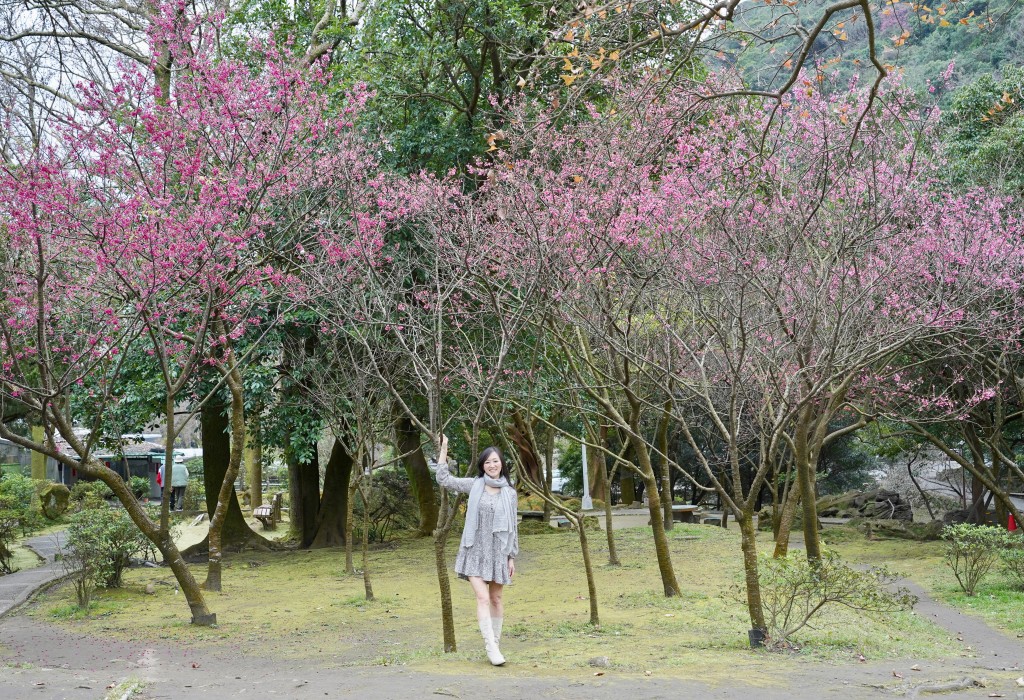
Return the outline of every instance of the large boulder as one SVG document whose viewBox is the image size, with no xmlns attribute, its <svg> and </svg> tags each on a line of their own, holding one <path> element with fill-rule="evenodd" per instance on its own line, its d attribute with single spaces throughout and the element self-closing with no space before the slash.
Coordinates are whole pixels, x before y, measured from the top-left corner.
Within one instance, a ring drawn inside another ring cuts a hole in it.
<svg viewBox="0 0 1024 700">
<path fill-rule="evenodd" d="M 858 517 L 873 520 L 895 520 L 907 522 L 913 522 L 913 514 L 911 505 L 902 499 L 897 492 L 885 489 L 876 489 L 871 491 L 849 492 L 836 496 L 825 496 L 818 500 L 818 509 L 820 517 Z"/>
<path fill-rule="evenodd" d="M 859 531 L 872 537 L 886 538 L 905 539 L 916 541 L 933 541 L 941 539 L 941 535 L 944 525 L 942 521 L 936 520 L 925 523 L 915 523 L 903 520 L 854 518 L 850 521 L 849 525 L 854 527 Z"/>
</svg>

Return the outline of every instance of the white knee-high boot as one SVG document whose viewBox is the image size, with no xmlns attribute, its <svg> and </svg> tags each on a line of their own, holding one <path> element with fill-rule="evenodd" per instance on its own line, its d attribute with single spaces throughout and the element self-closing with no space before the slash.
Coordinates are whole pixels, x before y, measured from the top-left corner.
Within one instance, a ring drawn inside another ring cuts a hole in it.
<svg viewBox="0 0 1024 700">
<path fill-rule="evenodd" d="M 497 644 L 491 622 L 491 618 L 488 616 L 478 618 L 480 630 L 485 644 L 486 653 L 491 664 L 495 666 L 500 666 L 504 664 L 505 660 L 501 653 Z"/>
<path fill-rule="evenodd" d="M 502 630 L 503 622 L 503 617 L 493 617 L 492 615 L 491 620 L 495 641 L 500 643 L 501 639 Z"/>
</svg>

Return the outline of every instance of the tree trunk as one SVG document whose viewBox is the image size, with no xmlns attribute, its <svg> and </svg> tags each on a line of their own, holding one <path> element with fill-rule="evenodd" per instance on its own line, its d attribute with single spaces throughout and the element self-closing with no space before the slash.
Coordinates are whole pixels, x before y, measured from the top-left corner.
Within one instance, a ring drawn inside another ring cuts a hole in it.
<svg viewBox="0 0 1024 700">
<path fill-rule="evenodd" d="M 657 559 L 665 596 L 669 597 L 680 595 L 681 591 L 675 576 L 671 560 L 669 543 L 662 518 L 663 517 L 657 483 L 650 461 L 649 455 L 640 438 L 635 436 L 635 432 L 630 438 L 634 452 L 637 458 L 648 496 L 648 505 Z"/>
<path fill-rule="evenodd" d="M 247 450 L 247 463 L 249 478 L 250 502 L 251 508 L 255 509 L 263 504 L 262 467 L 262 436 L 259 415 L 251 417 L 251 428 L 249 441 L 250 445 Z"/>
<path fill-rule="evenodd" d="M 370 506 L 366 492 L 372 490 L 372 482 L 365 486 L 366 491 L 362 485 L 359 490 L 362 501 L 363 510 L 362 535 L 362 573 L 364 588 L 365 599 L 372 602 L 374 599 L 368 564 L 368 544 L 369 512 Z"/>
<path fill-rule="evenodd" d="M 782 505 L 778 528 L 778 532 L 775 537 L 775 546 L 773 554 L 774 559 L 787 556 L 791 530 L 797 507 L 801 500 L 801 493 L 799 481 L 794 488 L 790 488 L 788 496 Z"/>
<path fill-rule="evenodd" d="M 764 617 L 759 581 L 756 542 L 756 531 L 754 527 L 752 513 L 744 512 L 737 520 L 741 534 L 741 546 L 743 554 L 745 579 L 746 597 L 751 628 L 764 632 L 767 628 Z"/>
<path fill-rule="evenodd" d="M 292 448 L 286 448 L 285 454 L 289 475 L 290 509 L 290 530 L 293 537 L 297 539 L 301 548 L 306 548 L 310 546 L 316 534 L 317 516 L 320 504 L 319 463 L 318 448 L 315 444 L 310 447 L 308 458 L 302 459 Z"/>
<path fill-rule="evenodd" d="M 350 575 L 355 575 L 354 562 L 354 509 L 355 497 L 358 486 L 358 480 L 362 478 L 362 474 L 355 478 L 350 478 L 346 503 L 345 549 L 346 559 L 346 573 Z"/>
<path fill-rule="evenodd" d="M 620 502 L 630 507 L 635 502 L 636 498 L 633 475 L 627 470 L 620 471 Z"/>
<path fill-rule="evenodd" d="M 435 562 L 440 593 L 444 652 L 453 653 L 457 651 L 457 647 L 455 635 L 450 581 L 446 558 L 446 543 L 451 527 L 451 522 L 447 522 L 445 527 L 439 527 L 434 533 Z M 443 492 L 442 499 L 442 507 L 447 503 L 447 496 Z M 453 521 L 453 517 L 447 517 L 446 520 Z"/>
<path fill-rule="evenodd" d="M 609 565 L 614 566 L 622 565 L 618 559 L 613 530 L 613 513 L 609 489 L 608 493 L 609 497 L 605 502 L 605 509 L 606 537 L 608 545 L 608 549 Z M 605 483 L 610 485 L 611 479 L 607 469 L 607 464 L 602 456 L 601 467 L 601 471 Z"/>
<path fill-rule="evenodd" d="M 547 430 L 545 445 L 544 466 L 544 476 L 545 489 L 548 494 L 552 494 L 554 463 L 554 453 L 556 432 L 554 427 L 549 426 Z M 543 522 L 550 523 L 551 511 L 551 504 L 544 500 Z"/>
<path fill-rule="evenodd" d="M 46 480 L 46 455 L 32 450 L 31 455 L 31 478 L 35 480 Z M 41 444 L 45 443 L 45 428 L 41 425 L 31 425 L 31 435 L 33 442 Z"/>
<path fill-rule="evenodd" d="M 203 450 L 204 488 L 208 516 L 212 519 L 217 506 L 217 500 L 230 464 L 231 450 L 231 439 L 228 432 L 229 419 L 224 410 L 224 405 L 214 402 L 209 402 L 200 409 L 200 421 Z M 234 490 L 233 483 L 229 483 L 230 490 L 221 533 L 221 548 L 238 549 L 256 539 L 261 542 L 263 538 L 253 531 L 244 518 Z"/>
<path fill-rule="evenodd" d="M 578 519 L 578 531 L 585 570 L 588 588 L 590 616 L 590 624 L 594 626 L 600 626 L 596 585 L 594 577 L 593 570 L 587 537 L 583 522 L 584 515 L 580 511 L 577 515 Z"/>
<path fill-rule="evenodd" d="M 204 626 L 215 625 L 217 621 L 216 614 L 210 612 L 200 586 L 189 569 L 168 530 L 161 530 L 149 519 L 140 503 L 131 492 L 129 486 L 113 471 L 98 463 L 78 466 L 81 474 L 97 478 L 110 487 L 134 523 L 158 550 L 172 572 L 191 611 L 193 624 Z"/>
<path fill-rule="evenodd" d="M 208 573 L 204 588 L 209 591 L 221 591 L 222 561 L 223 557 L 222 532 L 231 500 L 238 506 L 234 491 L 234 482 L 240 470 L 246 442 L 246 432 L 242 376 L 234 363 L 233 358 L 229 356 L 226 361 L 230 364 L 224 373 L 227 386 L 231 394 L 231 414 L 230 419 L 231 429 L 230 450 L 228 467 L 223 476 L 220 490 L 217 496 L 215 509 L 210 519 Z M 169 482 L 166 488 L 170 488 Z"/>
<path fill-rule="evenodd" d="M 661 495 L 662 504 L 664 515 L 664 526 L 667 531 L 672 531 L 674 524 L 672 509 L 673 501 L 672 495 L 670 467 L 668 461 L 668 436 L 669 420 L 672 404 L 669 400 L 663 407 L 662 417 L 659 422 L 657 438 L 658 448 L 661 453 L 660 463 L 661 473 Z"/>
<path fill-rule="evenodd" d="M 316 516 L 315 534 L 309 546 L 311 548 L 341 547 L 345 545 L 348 514 L 349 486 L 353 468 L 353 459 L 341 441 L 335 439 L 325 471 L 323 494 L 320 501 L 320 506 Z"/>
<path fill-rule="evenodd" d="M 426 458 L 422 450 L 419 431 L 397 403 L 393 409 L 396 444 L 400 454 L 406 455 L 403 463 L 409 479 L 412 492 L 418 506 L 420 519 L 417 535 L 423 537 L 430 536 L 437 526 L 438 512 L 437 501 L 433 486 L 433 481 Z"/>
<path fill-rule="evenodd" d="M 818 526 L 815 486 L 814 484 L 816 460 L 812 460 L 810 446 L 808 440 L 808 427 L 805 421 L 800 421 L 794 436 L 794 459 L 802 505 L 803 530 L 804 534 L 806 555 L 809 561 L 814 564 L 820 561 L 822 556 Z"/>
</svg>

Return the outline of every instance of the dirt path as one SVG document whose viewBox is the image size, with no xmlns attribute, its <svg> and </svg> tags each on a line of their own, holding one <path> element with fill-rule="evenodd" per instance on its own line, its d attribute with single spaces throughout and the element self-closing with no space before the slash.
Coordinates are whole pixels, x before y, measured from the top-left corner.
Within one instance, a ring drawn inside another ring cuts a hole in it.
<svg viewBox="0 0 1024 700">
<path fill-rule="evenodd" d="M 1024 672 L 1011 670 L 1021 659 L 1022 644 L 1006 637 L 985 636 L 979 630 L 960 624 L 980 656 L 943 662 L 906 660 L 876 664 L 837 665 L 805 663 L 784 679 L 737 678 L 728 686 L 709 686 L 697 681 L 626 675 L 611 671 L 597 677 L 592 669 L 557 676 L 530 668 L 518 668 L 513 660 L 503 669 L 492 668 L 483 661 L 465 666 L 459 674 L 444 674 L 417 667 L 336 667 L 240 655 L 227 643 L 213 651 L 161 644 L 140 644 L 78 635 L 54 625 L 16 614 L 0 620 L 0 698 L 93 699 L 106 697 L 110 687 L 126 679 L 138 679 L 144 686 L 133 698 L 162 699 L 253 697 L 307 698 L 356 697 L 371 700 L 418 698 L 549 698 L 561 700 L 637 700 L 661 698 L 722 698 L 808 700 L 822 698 L 870 698 L 912 696 L 914 688 L 965 677 L 988 679 L 987 685 L 940 696 L 972 698 L 1001 697 L 1024 700 L 1024 690 L 1013 681 Z M 995 641 L 1017 643 L 1013 653 L 995 652 L 980 645 Z M 949 620 L 940 609 L 935 621 Z"/>
</svg>

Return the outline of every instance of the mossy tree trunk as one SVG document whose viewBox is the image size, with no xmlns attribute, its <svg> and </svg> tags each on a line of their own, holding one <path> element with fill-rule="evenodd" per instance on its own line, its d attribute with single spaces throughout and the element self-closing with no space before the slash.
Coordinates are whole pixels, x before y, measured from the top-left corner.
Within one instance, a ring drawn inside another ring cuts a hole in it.
<svg viewBox="0 0 1024 700">
<path fill-rule="evenodd" d="M 325 469 L 323 492 L 316 518 L 314 535 L 309 548 L 341 547 L 345 545 L 349 513 L 349 488 L 353 470 L 353 458 L 341 440 L 335 439 L 329 459 Z"/>
<path fill-rule="evenodd" d="M 231 451 L 230 420 L 222 403 L 210 401 L 200 409 L 200 421 L 203 452 L 203 471 L 204 489 L 208 515 L 212 521 L 224 481 L 230 467 Z M 263 541 L 262 537 L 253 531 L 244 517 L 239 504 L 232 479 L 230 483 L 225 512 L 221 529 L 221 548 L 236 549 L 255 541 Z"/>
<path fill-rule="evenodd" d="M 263 474 L 262 465 L 263 455 L 261 426 L 259 416 L 255 415 L 250 418 L 249 445 L 246 452 L 251 508 L 255 509 L 263 504 Z"/>
<path fill-rule="evenodd" d="M 800 488 L 799 481 L 788 489 L 786 498 L 781 507 L 781 512 L 775 537 L 775 545 L 773 556 L 778 558 L 787 556 L 792 526 L 795 519 L 797 508 L 800 503 L 802 494 Z"/>
<path fill-rule="evenodd" d="M 412 492 L 418 506 L 420 521 L 417 531 L 418 536 L 430 536 L 437 526 L 438 516 L 438 507 L 433 485 L 433 480 L 420 442 L 421 434 L 399 405 L 395 405 L 393 409 L 396 444 L 400 454 L 404 455 L 403 464 L 409 479 Z"/>
<path fill-rule="evenodd" d="M 759 578 L 756 541 L 756 530 L 754 526 L 752 508 L 745 508 L 741 514 L 736 517 L 741 534 L 741 545 L 743 557 L 746 595 L 746 599 L 751 628 L 764 632 L 767 628 L 764 617 Z"/>
<path fill-rule="evenodd" d="M 317 445 L 310 445 L 306 455 L 301 455 L 291 448 L 286 448 L 285 454 L 289 475 L 290 509 L 290 532 L 302 548 L 309 547 L 316 535 L 317 513 L 319 509 L 320 491 L 319 458 Z"/>
<path fill-rule="evenodd" d="M 229 504 L 233 501 L 237 507 L 237 500 L 234 493 L 234 482 L 241 468 L 246 442 L 246 430 L 243 380 L 233 356 L 228 354 L 224 361 L 222 372 L 227 387 L 231 395 L 231 407 L 230 418 L 231 434 L 228 467 L 223 476 L 214 511 L 210 519 L 208 573 L 204 588 L 209 591 L 222 591 L 222 566 L 223 556 L 222 533 L 229 509 Z"/>
</svg>

